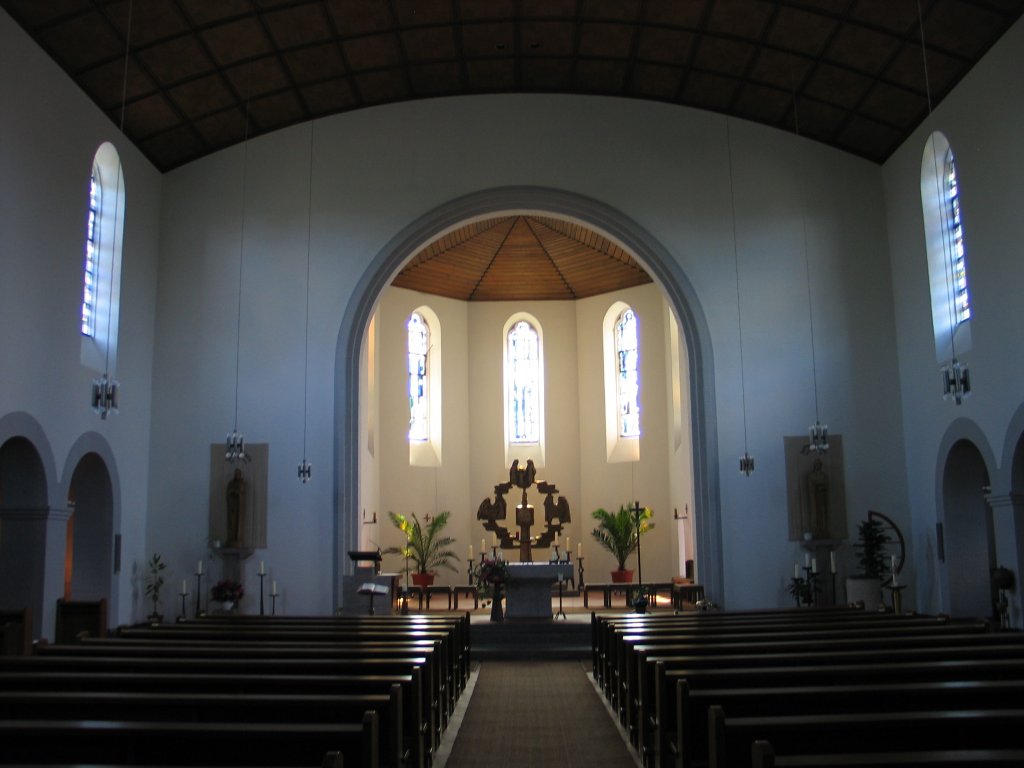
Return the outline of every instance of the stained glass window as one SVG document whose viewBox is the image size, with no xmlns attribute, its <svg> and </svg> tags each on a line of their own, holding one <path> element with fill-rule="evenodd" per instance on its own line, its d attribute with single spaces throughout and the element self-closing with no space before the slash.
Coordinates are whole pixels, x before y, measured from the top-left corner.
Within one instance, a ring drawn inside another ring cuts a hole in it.
<svg viewBox="0 0 1024 768">
<path fill-rule="evenodd" d="M 81 334 L 92 337 L 96 332 L 96 311 L 98 280 L 101 189 L 98 177 L 98 170 L 94 168 L 90 180 L 83 280 L 83 295 L 81 311 Z"/>
<path fill-rule="evenodd" d="M 409 320 L 407 326 L 408 370 L 408 382 L 410 417 L 409 441 L 423 442 L 429 440 L 428 404 L 427 356 L 429 348 L 429 327 L 420 313 L 414 311 Z"/>
<path fill-rule="evenodd" d="M 509 440 L 514 443 L 537 443 L 540 438 L 540 426 L 539 421 L 541 376 L 539 334 L 528 321 L 522 320 L 515 323 L 509 331 L 507 349 L 507 367 L 509 379 L 508 406 Z"/>
<path fill-rule="evenodd" d="M 639 383 L 637 318 L 632 309 L 627 308 L 621 314 L 615 325 L 616 373 L 619 422 L 619 433 L 621 437 L 638 437 L 640 433 L 639 416 Z"/>
<path fill-rule="evenodd" d="M 949 267 L 956 321 L 957 325 L 971 318 L 971 311 L 967 281 L 964 239 L 961 218 L 959 192 L 956 167 L 951 149 L 948 149 L 945 160 L 947 235 L 950 248 Z"/>
</svg>

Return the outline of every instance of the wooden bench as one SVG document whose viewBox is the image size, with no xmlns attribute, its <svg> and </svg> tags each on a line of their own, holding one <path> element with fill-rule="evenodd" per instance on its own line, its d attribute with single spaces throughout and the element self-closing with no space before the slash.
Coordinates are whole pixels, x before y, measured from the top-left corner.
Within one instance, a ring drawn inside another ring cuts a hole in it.
<svg viewBox="0 0 1024 768">
<path fill-rule="evenodd" d="M 16 610 L 0 610 L 0 655 L 29 655 L 32 651 L 33 619 L 31 609 L 25 608 Z"/>
<path fill-rule="evenodd" d="M 690 691 L 719 688 L 777 688 L 791 686 L 873 685 L 968 680 L 1024 679 L 1024 659 L 979 660 L 888 663 L 750 668 L 741 667 L 659 671 L 654 727 L 657 734 L 657 748 L 645 755 L 645 762 L 668 766 L 680 765 L 685 749 L 672 740 L 677 730 L 671 727 L 672 722 L 681 728 L 676 719 L 684 696 L 678 687 L 683 680 Z"/>
<path fill-rule="evenodd" d="M 85 720 L 0 720 L 0 741 L 3 745 L 5 763 L 34 763 L 115 764 L 119 765 L 320 766 L 329 752 L 339 752 L 345 765 L 376 768 L 380 765 L 377 713 L 367 712 L 359 723 L 317 724 L 246 723 L 205 723 Z"/>
<path fill-rule="evenodd" d="M 824 686 L 787 686 L 767 688 L 721 688 L 690 691 L 684 681 L 677 686 L 676 723 L 670 735 L 671 764 L 686 767 L 706 761 L 709 753 L 708 734 L 708 714 L 712 706 L 719 706 L 732 716 L 744 717 L 767 714 L 778 715 L 806 715 L 824 712 L 837 713 L 871 712 L 883 709 L 887 712 L 944 709 L 1011 709 L 1020 706 L 1024 692 L 1024 680 L 964 680 L 866 684 L 858 683 Z"/>
<path fill-rule="evenodd" d="M 750 768 L 807 768 L 812 765 L 821 768 L 905 768 L 909 766 L 939 766 L 943 768 L 1018 768 L 1024 764 L 1024 749 L 925 750 L 892 752 L 834 753 L 777 757 L 770 742 L 759 740 L 753 743 Z"/>
<path fill-rule="evenodd" d="M 474 610 L 479 609 L 479 591 L 477 587 L 473 585 L 463 585 L 459 586 L 454 586 L 452 589 L 454 604 L 454 610 L 459 610 L 459 596 L 464 596 L 467 600 L 471 597 L 474 602 Z"/>
<path fill-rule="evenodd" d="M 986 709 L 824 714 L 794 716 L 728 717 L 721 707 L 713 706 L 709 712 L 708 723 L 710 748 L 708 768 L 745 768 L 750 764 L 755 740 L 770 741 L 775 749 L 792 755 L 828 752 L 896 752 L 904 750 L 1020 749 L 1020 730 L 1024 725 L 1024 709 Z"/>
<path fill-rule="evenodd" d="M 266 694 L 99 691 L 0 691 L 0 720 L 70 720 L 86 718 L 93 720 L 122 721 L 289 723 L 360 723 L 365 712 L 377 712 L 379 727 L 379 751 L 382 765 L 400 768 L 413 758 L 412 749 L 407 749 L 402 719 L 402 688 L 396 682 L 387 694 Z"/>
<path fill-rule="evenodd" d="M 426 608 L 429 612 L 432 597 L 439 596 L 444 596 L 447 600 L 447 610 L 452 610 L 452 590 L 450 586 L 446 585 L 430 585 L 426 587 Z"/>
</svg>

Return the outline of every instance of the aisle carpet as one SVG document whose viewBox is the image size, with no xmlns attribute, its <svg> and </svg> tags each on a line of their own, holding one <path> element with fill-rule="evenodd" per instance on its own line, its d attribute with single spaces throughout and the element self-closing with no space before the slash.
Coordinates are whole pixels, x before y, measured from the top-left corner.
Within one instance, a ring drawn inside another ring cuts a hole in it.
<svg viewBox="0 0 1024 768">
<path fill-rule="evenodd" d="M 543 662 L 521 661 L 504 662 L 486 661 L 480 663 L 474 686 L 463 698 L 468 700 L 460 722 L 452 724 L 458 729 L 449 753 L 446 746 L 438 755 L 438 762 L 446 768 L 478 768 L 482 765 L 513 763 L 534 768 L 561 766 L 585 768 L 638 768 L 637 754 L 628 747 L 618 725 L 588 676 L 589 662 L 571 661 Z"/>
</svg>

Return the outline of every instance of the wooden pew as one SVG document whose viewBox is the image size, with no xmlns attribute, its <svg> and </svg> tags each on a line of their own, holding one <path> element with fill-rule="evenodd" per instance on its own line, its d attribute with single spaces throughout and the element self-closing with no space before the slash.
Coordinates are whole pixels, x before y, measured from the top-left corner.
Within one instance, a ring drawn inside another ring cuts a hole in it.
<svg viewBox="0 0 1024 768">
<path fill-rule="evenodd" d="M 25 608 L 16 610 L 0 610 L 0 655 L 29 655 L 32 651 L 32 643 L 33 619 L 31 609 Z"/>
<path fill-rule="evenodd" d="M 707 760 L 709 752 L 708 735 L 708 714 L 712 706 L 719 706 L 731 716 L 746 717 L 765 714 L 780 715 L 806 715 L 824 712 L 845 713 L 882 711 L 886 712 L 947 709 L 1010 709 L 1018 707 L 1024 698 L 1024 680 L 972 680 L 889 683 L 855 683 L 821 686 L 788 686 L 764 688 L 711 688 L 691 691 L 683 680 L 677 686 L 676 722 L 670 734 L 670 749 L 674 765 L 688 767 Z"/>
<path fill-rule="evenodd" d="M 1024 725 L 1024 709 L 986 709 L 824 714 L 790 716 L 728 717 L 721 707 L 713 706 L 709 712 L 708 724 L 710 749 L 708 768 L 746 768 L 751 762 L 753 743 L 758 740 L 770 741 L 776 749 L 793 755 L 818 753 L 895 752 L 907 750 L 1020 749 L 1020 730 Z"/>
<path fill-rule="evenodd" d="M 171 673 L 44 671 L 0 672 L 0 695 L 29 691 L 74 695 L 78 693 L 104 693 L 119 694 L 134 693 L 189 697 L 211 695 L 246 696 L 278 696 L 307 697 L 314 696 L 359 695 L 389 694 L 395 684 L 402 687 L 402 705 L 403 745 L 408 753 L 406 765 L 421 768 L 429 765 L 431 758 L 428 730 L 422 726 L 422 702 L 419 696 L 419 669 L 408 675 L 291 675 L 183 673 Z M 407 688 L 415 692 L 406 695 Z"/>
<path fill-rule="evenodd" d="M 833 753 L 777 757 L 770 742 L 759 740 L 752 746 L 751 768 L 906 768 L 910 766 L 939 766 L 943 768 L 1018 768 L 1024 764 L 1024 749 L 942 750 L 929 750 L 893 752 Z"/>
<path fill-rule="evenodd" d="M 30 676 L 35 676 L 34 685 L 42 684 L 38 678 L 43 672 L 55 673 L 69 680 L 72 673 L 89 674 L 92 678 L 79 676 L 77 680 L 84 685 L 97 686 L 96 676 L 106 676 L 112 680 L 118 675 L 149 675 L 148 685 L 172 689 L 175 677 L 183 679 L 207 678 L 207 692 L 239 690 L 235 683 L 251 685 L 252 676 L 257 676 L 270 685 L 282 677 L 280 685 L 290 692 L 305 693 L 316 691 L 317 680 L 335 678 L 333 693 L 355 693 L 363 678 L 370 680 L 378 676 L 410 675 L 409 689 L 410 701 L 416 701 L 418 706 L 408 705 L 405 712 L 417 728 L 416 738 L 407 730 L 411 748 L 417 752 L 417 760 L 427 761 L 441 739 L 435 717 L 437 710 L 434 694 L 424 680 L 423 671 L 425 657 L 305 659 L 297 658 L 270 659 L 266 658 L 199 658 L 109 657 L 87 658 L 75 656 L 37 655 L 32 657 L 0 658 L 0 672 L 25 673 L 21 685 L 25 685 Z"/>
<path fill-rule="evenodd" d="M 367 712 L 359 723 L 327 724 L 151 722 L 140 721 L 68 720 L 0 720 L 0 741 L 3 745 L 3 763 L 10 764 L 47 763 L 129 765 L 320 766 L 329 752 L 339 752 L 345 765 L 376 768 L 380 765 L 378 721 L 376 712 Z"/>
<path fill-rule="evenodd" d="M 655 759 L 662 766 L 680 765 L 685 750 L 672 740 L 673 731 L 670 726 L 660 727 L 661 723 L 674 723 L 684 699 L 679 684 L 683 680 L 690 691 L 720 688 L 775 688 L 794 686 L 872 685 L 967 680 L 1024 679 L 1024 658 L 987 660 L 983 659 L 849 664 L 802 666 L 711 668 L 667 671 L 659 664 L 656 711 L 659 722 L 657 755 L 645 755 L 647 763 Z"/>
<path fill-rule="evenodd" d="M 964 659 L 1024 658 L 1024 636 L 958 634 L 914 635 L 888 634 L 880 637 L 829 635 L 819 638 L 813 632 L 799 639 L 768 639 L 760 642 L 636 647 L 636 680 L 627 680 L 623 692 L 623 724 L 641 747 L 652 745 L 652 733 L 662 722 L 657 711 L 657 666 L 659 661 L 666 672 L 679 667 L 692 669 L 723 666 L 818 665 L 879 661 L 897 661 Z"/>
<path fill-rule="evenodd" d="M 364 713 L 371 711 L 377 713 L 380 728 L 378 736 L 381 765 L 397 768 L 407 765 L 413 754 L 406 749 L 402 717 L 402 687 L 395 682 L 387 694 L 267 694 L 100 691 L 0 691 L 0 720 L 66 720 L 83 719 L 114 721 L 233 722 L 252 723 L 361 723 Z"/>
</svg>

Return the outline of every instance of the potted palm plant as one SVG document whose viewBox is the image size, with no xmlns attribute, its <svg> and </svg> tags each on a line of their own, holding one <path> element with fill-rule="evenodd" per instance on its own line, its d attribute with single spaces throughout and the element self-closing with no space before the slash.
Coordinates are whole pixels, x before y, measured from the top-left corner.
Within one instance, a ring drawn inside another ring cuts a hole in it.
<svg viewBox="0 0 1024 768">
<path fill-rule="evenodd" d="M 643 508 L 638 515 L 627 506 L 621 506 L 616 514 L 600 508 L 593 511 L 592 516 L 600 524 L 592 530 L 592 535 L 597 542 L 615 557 L 617 564 L 617 570 L 611 572 L 612 581 L 618 583 L 630 583 L 633 578 L 633 570 L 626 568 L 626 560 L 637 548 L 640 535 L 652 529 L 655 525 L 650 520 L 653 513 L 649 508 Z"/>
<path fill-rule="evenodd" d="M 866 610 L 877 610 L 881 602 L 881 590 L 883 576 L 886 572 L 886 546 L 890 539 L 881 521 L 869 517 L 858 524 L 858 539 L 854 546 L 859 571 L 855 575 L 848 577 L 846 582 L 848 602 L 852 604 L 863 603 Z"/>
<path fill-rule="evenodd" d="M 432 584 L 438 568 L 444 567 L 457 572 L 452 560 L 458 560 L 458 556 L 450 548 L 454 543 L 454 538 L 443 534 L 450 516 L 450 511 L 444 511 L 422 524 L 414 513 L 408 518 L 400 513 L 388 512 L 391 522 L 407 537 L 405 545 L 398 547 L 389 547 L 382 552 L 386 554 L 399 554 L 413 561 L 415 565 L 415 571 L 411 576 L 413 583 L 419 586 L 428 586 Z"/>
<path fill-rule="evenodd" d="M 154 553 L 147 564 L 148 573 L 146 578 L 145 593 L 148 598 L 152 600 L 153 608 L 152 613 L 147 617 L 151 623 L 161 623 L 164 617 L 159 613 L 160 593 L 165 582 L 162 572 L 166 569 L 166 565 L 163 561 L 160 554 Z"/>
</svg>

